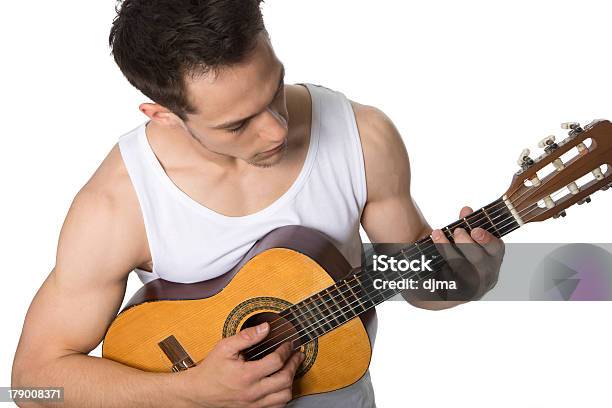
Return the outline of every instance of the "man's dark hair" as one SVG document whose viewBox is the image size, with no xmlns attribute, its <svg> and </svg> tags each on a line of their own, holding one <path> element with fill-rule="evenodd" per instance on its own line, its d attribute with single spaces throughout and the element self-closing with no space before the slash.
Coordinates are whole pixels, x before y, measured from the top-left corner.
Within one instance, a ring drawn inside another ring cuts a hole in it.
<svg viewBox="0 0 612 408">
<path fill-rule="evenodd" d="M 185 83 L 186 77 L 218 72 L 222 68 L 244 61 L 255 47 L 257 35 L 261 32 L 266 33 L 260 8 L 261 0 L 125 0 L 118 3 L 116 9 L 117 14 L 111 28 L 109 42 L 115 61 L 129 82 L 152 100 L 167 108 L 185 121 L 187 113 L 198 113 L 188 99 Z"/>
</svg>

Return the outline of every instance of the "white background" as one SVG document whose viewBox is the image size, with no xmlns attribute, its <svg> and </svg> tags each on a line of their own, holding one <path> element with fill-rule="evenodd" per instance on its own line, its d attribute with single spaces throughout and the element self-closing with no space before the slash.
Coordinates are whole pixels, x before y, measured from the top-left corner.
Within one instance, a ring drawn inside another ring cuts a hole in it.
<svg viewBox="0 0 612 408">
<path fill-rule="evenodd" d="M 557 125 L 563 121 L 612 117 L 611 3 L 604 1 L 433 1 L 423 2 L 377 1 L 268 0 L 262 10 L 278 56 L 286 65 L 288 83 L 313 82 L 344 92 L 351 99 L 383 109 L 394 121 L 406 142 L 412 165 L 413 193 L 431 224 L 439 227 L 453 221 L 463 203 L 478 207 L 500 196 L 509 184 L 519 152 L 549 134 L 562 135 Z M 120 136 L 145 120 L 136 107 L 146 99 L 127 83 L 109 55 L 107 40 L 115 2 L 69 0 L 61 2 L 36 1 L 4 3 L 0 31 L 2 49 L 0 110 L 2 114 L 0 160 L 2 195 L 0 204 L 2 267 L 0 386 L 8 386 L 13 355 L 29 301 L 54 264 L 58 233 L 72 198 L 90 176 Z M 379 307 L 379 332 L 371 369 L 379 407 L 610 407 L 611 322 L 612 303 L 561 303 L 481 302 L 442 312 L 421 311 L 397 301 Z M 507 238 L 509 242 L 610 242 L 610 215 L 612 193 L 599 193 L 590 205 L 570 209 L 566 219 L 530 225 Z M 140 285 L 132 275 L 127 297 Z"/>
</svg>

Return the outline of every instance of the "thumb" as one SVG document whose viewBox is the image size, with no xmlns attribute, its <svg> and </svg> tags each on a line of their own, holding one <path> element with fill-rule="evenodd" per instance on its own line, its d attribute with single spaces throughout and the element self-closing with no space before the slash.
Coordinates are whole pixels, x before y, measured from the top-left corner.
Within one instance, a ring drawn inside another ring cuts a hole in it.
<svg viewBox="0 0 612 408">
<path fill-rule="evenodd" d="M 270 325 L 266 322 L 265 322 L 256 326 L 247 328 L 232 336 L 225 339 L 224 349 L 232 356 L 237 356 L 243 350 L 258 343 L 265 338 L 269 331 Z"/>
</svg>

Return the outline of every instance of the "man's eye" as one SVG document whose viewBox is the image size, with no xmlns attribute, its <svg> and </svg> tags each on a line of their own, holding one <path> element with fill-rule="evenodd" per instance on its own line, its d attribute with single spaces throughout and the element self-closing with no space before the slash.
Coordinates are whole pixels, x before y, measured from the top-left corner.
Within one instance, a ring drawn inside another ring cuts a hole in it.
<svg viewBox="0 0 612 408">
<path fill-rule="evenodd" d="M 235 128 L 228 129 L 228 131 L 232 133 L 236 133 L 240 132 L 240 131 L 243 127 L 244 129 L 245 123 L 244 121 L 241 125 Z"/>
</svg>

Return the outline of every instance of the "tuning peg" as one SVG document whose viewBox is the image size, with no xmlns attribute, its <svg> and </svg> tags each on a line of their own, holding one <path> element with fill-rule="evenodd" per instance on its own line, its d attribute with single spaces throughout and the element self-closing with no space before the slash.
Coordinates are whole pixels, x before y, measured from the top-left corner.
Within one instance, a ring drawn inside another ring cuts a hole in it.
<svg viewBox="0 0 612 408">
<path fill-rule="evenodd" d="M 576 183 L 577 182 L 572 182 L 566 186 L 571 193 L 571 194 L 575 195 L 579 193 L 580 192 L 579 188 Z M 590 202 L 590 199 L 589 200 Z"/>
<path fill-rule="evenodd" d="M 521 153 L 517 161 L 518 165 L 525 169 L 534 164 L 534 160 L 530 158 L 530 150 L 528 149 L 524 149 Z"/>
<path fill-rule="evenodd" d="M 563 211 L 559 212 L 559 213 L 554 215 L 553 218 L 558 219 L 556 218 L 562 217 L 566 217 L 566 213 L 564 209 Z"/>
<path fill-rule="evenodd" d="M 555 139 L 556 139 L 554 135 L 551 135 L 541 140 L 538 144 L 539 147 L 544 149 L 548 153 L 558 147 L 557 143 L 555 143 Z"/>
<path fill-rule="evenodd" d="M 595 168 L 592 172 L 593 176 L 598 180 L 603 180 L 605 177 L 600 168 Z"/>
<path fill-rule="evenodd" d="M 575 136 L 578 132 L 579 133 L 583 132 L 583 130 L 579 123 L 575 122 L 567 122 L 561 124 L 561 128 L 567 130 L 569 130 L 568 135 L 571 137 Z"/>
<path fill-rule="evenodd" d="M 581 205 L 586 203 L 590 203 L 591 201 L 591 200 L 590 196 L 588 196 L 577 202 L 578 205 Z"/>
<path fill-rule="evenodd" d="M 543 199 L 546 207 L 549 209 L 553 208 L 555 206 L 555 202 L 554 201 L 550 195 L 546 196 Z"/>
<path fill-rule="evenodd" d="M 560 171 L 564 169 L 565 167 L 564 163 L 563 162 L 560 158 L 556 158 L 552 163 L 554 167 L 555 167 L 557 171 Z"/>
<path fill-rule="evenodd" d="M 581 129 L 581 127 L 579 123 L 577 122 L 566 122 L 561 124 L 561 128 L 565 130 L 574 130 Z"/>
<path fill-rule="evenodd" d="M 605 191 L 609 189 L 610 188 L 612 188 L 612 183 L 611 183 L 607 185 L 606 185 L 600 189 L 602 190 L 600 191 Z"/>
</svg>

